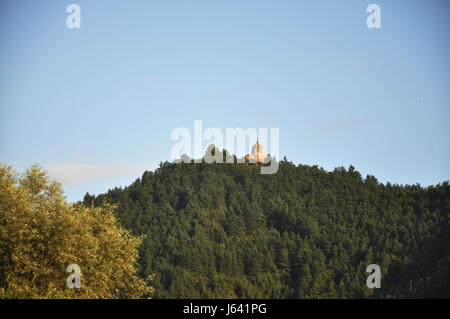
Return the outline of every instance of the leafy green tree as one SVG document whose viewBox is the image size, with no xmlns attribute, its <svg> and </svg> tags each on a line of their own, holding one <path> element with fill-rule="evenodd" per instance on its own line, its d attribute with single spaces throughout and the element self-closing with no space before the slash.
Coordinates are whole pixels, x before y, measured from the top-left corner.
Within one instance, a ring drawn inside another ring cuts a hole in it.
<svg viewBox="0 0 450 319">
<path fill-rule="evenodd" d="M 0 165 L 0 297 L 5 298 L 134 298 L 151 295 L 152 289 L 145 280 L 139 278 L 136 273 L 137 268 L 138 248 L 144 237 L 134 237 L 118 223 L 115 213 L 115 206 L 107 204 L 96 207 L 70 204 L 64 199 L 62 188 L 57 182 L 50 182 L 46 174 L 36 165 L 28 169 L 20 177 L 10 166 Z M 69 275 L 65 269 L 71 264 L 77 264 L 81 270 L 81 288 L 68 289 L 66 279 Z"/>
</svg>

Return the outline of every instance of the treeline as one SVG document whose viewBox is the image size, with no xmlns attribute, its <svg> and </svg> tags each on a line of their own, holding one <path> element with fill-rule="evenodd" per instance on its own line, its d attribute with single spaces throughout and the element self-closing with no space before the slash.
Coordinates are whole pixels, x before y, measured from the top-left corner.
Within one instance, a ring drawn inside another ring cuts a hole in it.
<svg viewBox="0 0 450 319">
<path fill-rule="evenodd" d="M 450 297 L 450 265 L 449 236 L 450 187 L 448 182 L 425 188 L 418 185 L 404 186 L 379 183 L 373 175 L 363 178 L 353 166 L 328 172 L 316 166 L 296 165 L 284 159 L 277 174 L 261 176 L 258 164 L 209 164 L 163 163 L 154 172 L 148 171 L 127 188 L 116 188 L 96 197 L 86 193 L 83 203 L 88 206 L 101 206 L 106 202 L 119 204 L 118 217 L 122 224 L 136 236 L 147 235 L 139 250 L 139 275 L 144 278 L 153 273 L 154 298 L 413 298 Z M 369 264 L 378 264 L 382 269 L 381 289 L 369 289 L 366 285 L 367 274 L 366 269 Z"/>
</svg>

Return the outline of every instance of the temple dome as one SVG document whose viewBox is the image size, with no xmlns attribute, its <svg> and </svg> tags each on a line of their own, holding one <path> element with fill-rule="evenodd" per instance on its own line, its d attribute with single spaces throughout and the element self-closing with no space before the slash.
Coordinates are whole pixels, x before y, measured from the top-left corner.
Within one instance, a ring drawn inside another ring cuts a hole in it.
<svg viewBox="0 0 450 319">
<path fill-rule="evenodd" d="M 252 148 L 252 154 L 256 154 L 265 152 L 263 150 L 263 146 L 257 141 L 255 145 Z"/>
<path fill-rule="evenodd" d="M 258 139 L 256 143 L 252 148 L 252 153 L 246 156 L 247 157 L 245 158 L 251 162 L 265 163 L 263 162 L 268 158 L 268 154 L 265 154 L 263 150 L 263 146 L 260 144 L 259 143 Z"/>
</svg>

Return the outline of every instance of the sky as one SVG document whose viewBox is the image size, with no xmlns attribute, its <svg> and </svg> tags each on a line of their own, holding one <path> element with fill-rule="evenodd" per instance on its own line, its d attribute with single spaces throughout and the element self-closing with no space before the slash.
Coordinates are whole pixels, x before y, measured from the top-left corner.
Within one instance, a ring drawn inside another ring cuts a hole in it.
<svg viewBox="0 0 450 319">
<path fill-rule="evenodd" d="M 450 19 L 450 2 L 446 0 L 347 1 L 321 0 L 195 0 L 189 1 L 101 0 L 0 0 L 0 162 L 14 165 L 19 172 L 37 162 L 54 178 L 61 182 L 69 201 L 81 200 L 86 192 L 97 195 L 117 186 L 127 186 L 147 170 L 155 170 L 160 162 L 171 159 L 171 150 L 177 142 L 170 139 L 174 128 L 183 127 L 193 131 L 194 120 L 202 120 L 204 128 L 279 128 L 280 155 L 297 164 L 317 165 L 327 170 L 352 165 L 364 176 L 371 173 L 382 183 L 433 185 L 450 179 L 450 129 L 448 123 L 450 112 Z M 72 2 L 81 8 L 81 28 L 68 29 L 66 22 L 69 15 L 65 10 Z M 381 10 L 381 28 L 368 28 L 366 7 L 372 3 L 378 4 Z"/>
</svg>

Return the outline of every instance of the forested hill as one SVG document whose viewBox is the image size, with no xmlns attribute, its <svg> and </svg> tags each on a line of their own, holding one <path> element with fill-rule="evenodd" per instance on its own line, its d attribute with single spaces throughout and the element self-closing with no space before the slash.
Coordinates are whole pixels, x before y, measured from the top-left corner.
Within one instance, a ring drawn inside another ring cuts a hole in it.
<svg viewBox="0 0 450 319">
<path fill-rule="evenodd" d="M 84 204 L 97 206 L 106 201 L 119 204 L 118 212 L 121 222 L 136 235 L 145 234 L 146 238 L 140 249 L 140 276 L 154 275 L 155 298 L 293 298 L 438 297 L 450 297 L 450 264 L 449 235 L 450 188 L 448 182 L 432 187 L 385 185 L 372 176 L 363 177 L 352 166 L 328 172 L 316 166 L 296 165 L 284 159 L 277 174 L 261 176 L 258 164 L 184 164 L 163 163 L 153 172 L 147 171 L 131 185 L 124 189 L 116 188 L 96 197 L 86 194 Z M 381 289 L 368 289 L 366 285 L 367 274 L 366 269 L 369 264 L 379 264 L 382 274 Z"/>
</svg>

